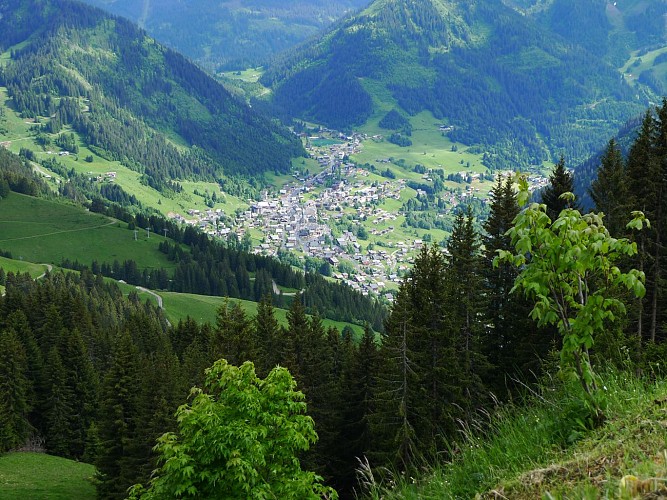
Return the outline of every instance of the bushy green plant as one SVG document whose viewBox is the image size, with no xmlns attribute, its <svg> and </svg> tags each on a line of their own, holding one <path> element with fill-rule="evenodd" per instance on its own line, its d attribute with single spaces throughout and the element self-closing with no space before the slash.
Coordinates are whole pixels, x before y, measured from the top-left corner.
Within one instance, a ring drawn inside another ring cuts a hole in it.
<svg viewBox="0 0 667 500">
<path fill-rule="evenodd" d="M 137 484 L 131 489 L 130 499 L 190 498 L 305 499 L 338 498 L 335 491 L 321 484 L 321 478 L 311 472 L 302 471 L 297 454 L 307 449 L 317 440 L 313 420 L 305 414 L 304 395 L 296 390 L 296 383 L 286 368 L 275 367 L 264 380 L 258 378 L 250 361 L 237 368 L 220 358 L 206 372 L 205 389 L 192 388 L 192 402 L 181 406 L 177 411 L 178 429 L 176 433 L 167 433 L 160 437 L 155 450 L 159 453 L 161 465 L 147 489 Z"/>
</svg>

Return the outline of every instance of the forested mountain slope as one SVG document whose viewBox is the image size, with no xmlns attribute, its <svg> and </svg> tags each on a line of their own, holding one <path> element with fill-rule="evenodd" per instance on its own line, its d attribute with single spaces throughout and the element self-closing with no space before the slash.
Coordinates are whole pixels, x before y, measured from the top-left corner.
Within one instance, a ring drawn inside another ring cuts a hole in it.
<svg viewBox="0 0 667 500">
<path fill-rule="evenodd" d="M 363 124 L 379 107 L 396 105 L 405 113 L 412 114 L 427 109 L 437 118 L 453 126 L 452 139 L 470 144 L 478 143 L 514 149 L 535 163 L 562 152 L 569 158 L 583 158 L 593 146 L 601 143 L 629 117 L 638 113 L 647 102 L 622 78 L 616 69 L 593 52 L 554 33 L 533 19 L 497 2 L 437 0 L 377 0 L 359 14 L 342 21 L 325 35 L 276 61 L 263 77 L 263 82 L 274 89 L 275 103 L 289 110 L 293 115 L 341 128 Z"/>
<path fill-rule="evenodd" d="M 102 156 L 121 161 L 127 166 L 144 173 L 148 184 L 161 189 L 175 178 L 194 177 L 216 179 L 225 174 L 257 175 L 265 171 L 287 171 L 290 167 L 290 159 L 303 151 L 298 139 L 287 130 L 276 125 L 231 96 L 225 89 L 184 57 L 161 46 L 128 21 L 110 16 L 97 9 L 64 0 L 30 1 L 5 1 L 0 3 L 0 30 L 3 34 L 0 51 L 7 52 L 0 73 L 0 85 L 7 87 L 11 106 L 24 117 L 38 119 L 46 133 L 55 134 L 68 125 Z"/>
<path fill-rule="evenodd" d="M 126 0 L 84 0 L 89 3 L 136 22 L 158 40 L 185 54 L 211 70 L 242 68 L 263 62 L 271 55 L 295 45 L 318 32 L 347 13 L 367 5 L 370 0 L 339 0 L 335 2 L 324 0 L 286 0 L 279 2 L 272 0 L 255 0 L 242 2 L 203 0 L 185 2 L 176 0 L 144 1 Z"/>
</svg>

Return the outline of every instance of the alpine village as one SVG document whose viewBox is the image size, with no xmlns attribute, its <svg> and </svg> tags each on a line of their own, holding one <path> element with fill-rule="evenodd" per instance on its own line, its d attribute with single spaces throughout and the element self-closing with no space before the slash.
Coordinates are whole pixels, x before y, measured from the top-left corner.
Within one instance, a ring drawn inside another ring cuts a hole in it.
<svg viewBox="0 0 667 500">
<path fill-rule="evenodd" d="M 0 500 L 69 499 L 636 499 L 667 498 L 667 0 L 0 0 Z"/>
</svg>

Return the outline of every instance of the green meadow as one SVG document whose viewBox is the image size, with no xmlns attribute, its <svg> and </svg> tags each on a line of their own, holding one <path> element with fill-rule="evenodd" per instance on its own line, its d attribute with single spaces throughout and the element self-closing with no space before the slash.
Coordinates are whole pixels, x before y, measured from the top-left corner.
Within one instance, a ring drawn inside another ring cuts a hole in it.
<svg viewBox="0 0 667 500">
<path fill-rule="evenodd" d="M 15 452 L 0 456 L 0 500 L 14 500 L 18 499 L 35 500 L 41 499 L 58 500 L 92 500 L 96 498 L 96 490 L 92 481 L 96 469 L 91 465 L 41 453 Z"/>
<path fill-rule="evenodd" d="M 0 249 L 11 252 L 13 259 L 41 263 L 59 264 L 64 258 L 90 265 L 91 261 L 106 262 L 135 260 L 140 268 L 173 267 L 172 263 L 157 248 L 159 243 L 165 240 L 163 236 L 151 234 L 149 239 L 145 231 L 139 231 L 135 242 L 133 231 L 128 230 L 126 224 L 95 213 L 91 213 L 77 207 L 54 201 L 35 198 L 11 192 L 9 197 L 0 201 Z"/>
<path fill-rule="evenodd" d="M 358 164 L 370 163 L 384 170 L 386 165 L 376 161 L 387 158 L 404 159 L 410 170 L 402 172 L 401 177 L 410 178 L 409 174 L 415 165 L 420 164 L 430 169 L 444 169 L 448 174 L 466 170 L 485 173 L 486 168 L 481 162 L 481 155 L 476 153 L 470 153 L 467 146 L 453 142 L 437 128 L 443 123 L 435 118 L 430 112 L 425 111 L 409 118 L 412 126 L 411 147 L 400 147 L 385 140 L 380 141 L 364 140 L 362 151 L 352 157 Z M 379 127 L 378 123 L 384 114 L 371 118 L 361 130 L 371 136 L 376 135 L 389 136 L 392 132 Z"/>
<path fill-rule="evenodd" d="M 258 303 L 245 300 L 229 298 L 170 292 L 158 292 L 163 299 L 163 303 L 166 315 L 173 324 L 190 317 L 199 322 L 208 322 L 215 325 L 217 309 L 227 300 L 230 304 L 239 303 L 249 317 L 255 317 Z M 348 325 L 355 333 L 355 338 L 364 334 L 362 326 L 327 319 L 323 319 L 324 328 L 335 327 L 340 331 Z M 287 310 L 276 308 L 275 315 L 278 322 L 282 325 L 287 326 Z M 141 299 L 148 298 L 148 294 L 140 293 Z"/>
</svg>

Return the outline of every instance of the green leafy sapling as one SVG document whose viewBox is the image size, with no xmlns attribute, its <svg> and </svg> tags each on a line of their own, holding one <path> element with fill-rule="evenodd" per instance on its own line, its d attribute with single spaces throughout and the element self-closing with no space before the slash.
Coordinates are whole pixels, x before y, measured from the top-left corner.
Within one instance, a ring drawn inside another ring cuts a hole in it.
<svg viewBox="0 0 667 500">
<path fill-rule="evenodd" d="M 296 391 L 296 383 L 286 368 L 275 367 L 264 380 L 257 377 L 252 362 L 245 362 L 240 368 L 229 364 L 222 358 L 207 370 L 204 389 L 192 388 L 191 402 L 180 407 L 177 412 L 178 431 L 161 436 L 155 449 L 159 456 L 160 468 L 156 470 L 148 488 L 136 484 L 130 491 L 130 499 L 143 500 L 170 498 L 222 499 L 229 498 L 264 499 L 334 499 L 338 496 L 334 490 L 323 485 L 319 476 L 301 469 L 298 453 L 308 449 L 317 439 L 312 419 L 305 414 L 306 406 L 303 393 Z"/>
<path fill-rule="evenodd" d="M 561 211 L 556 220 L 552 221 L 547 214 L 545 205 L 536 203 L 527 204 L 530 195 L 526 177 L 518 174 L 519 204 L 525 207 L 514 220 L 514 225 L 508 232 L 516 253 L 499 249 L 494 265 L 502 261 L 513 263 L 521 270 L 511 291 L 521 290 L 535 303 L 530 316 L 541 325 L 556 325 L 563 339 L 560 357 L 562 374 L 578 380 L 597 421 L 603 420 L 600 385 L 591 365 L 589 353 L 597 334 L 626 312 L 625 305 L 614 290 L 625 288 L 638 298 L 644 295 L 644 273 L 634 269 L 623 273 L 616 264 L 623 257 L 637 254 L 636 244 L 626 239 L 612 238 L 603 223 L 603 214 L 590 213 L 583 215 L 576 209 L 568 208 Z M 633 212 L 628 228 L 639 230 L 650 224 L 642 212 Z M 571 199 L 575 196 L 571 193 L 564 193 L 561 197 Z"/>
</svg>

